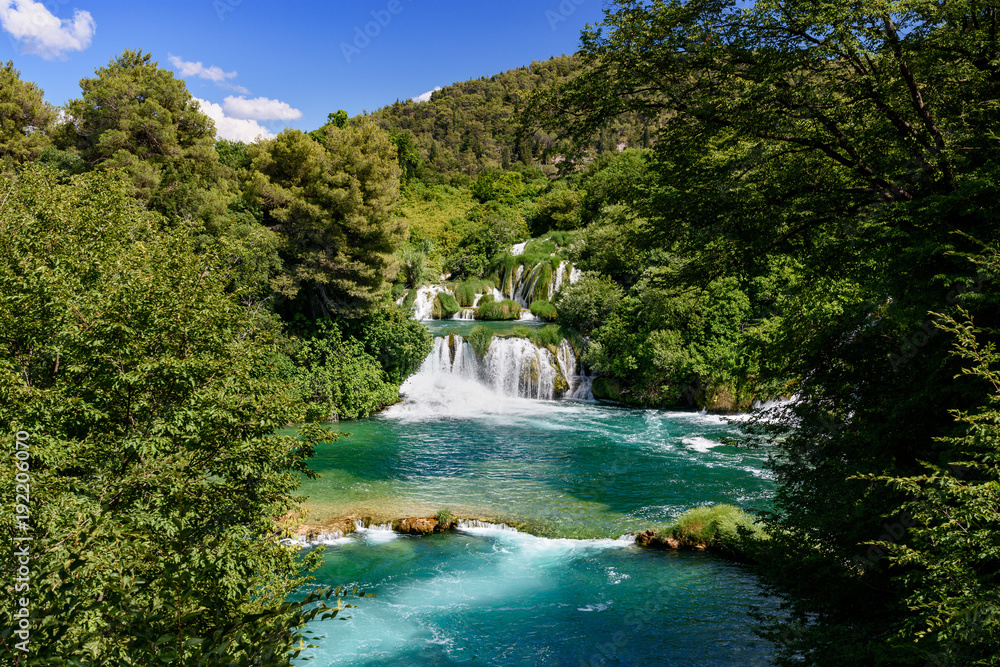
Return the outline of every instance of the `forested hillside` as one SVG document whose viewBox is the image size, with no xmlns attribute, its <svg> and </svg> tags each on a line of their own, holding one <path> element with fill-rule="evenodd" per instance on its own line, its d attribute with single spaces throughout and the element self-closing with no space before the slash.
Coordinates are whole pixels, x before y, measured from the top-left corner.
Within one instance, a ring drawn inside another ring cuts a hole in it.
<svg viewBox="0 0 1000 667">
<path fill-rule="evenodd" d="M 491 76 L 454 84 L 435 91 L 428 102 L 398 101 L 371 114 L 376 122 L 395 136 L 403 148 L 402 153 L 412 150 L 413 172 L 426 183 L 469 184 L 469 179 L 485 168 L 508 168 L 515 164 L 542 166 L 548 175 L 555 174 L 557 161 L 582 148 L 555 132 L 525 124 L 522 114 L 533 93 L 580 74 L 582 62 L 578 56 L 561 56 Z M 647 146 L 655 129 L 644 115 L 637 113 L 624 115 L 597 132 L 583 149 L 595 154 L 616 151 L 620 145 L 636 147 Z"/>
</svg>

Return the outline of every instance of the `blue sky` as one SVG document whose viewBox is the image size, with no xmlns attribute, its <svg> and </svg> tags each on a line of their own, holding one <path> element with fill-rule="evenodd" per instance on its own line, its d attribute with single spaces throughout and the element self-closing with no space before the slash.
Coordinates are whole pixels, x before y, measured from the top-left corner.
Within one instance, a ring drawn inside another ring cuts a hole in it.
<svg viewBox="0 0 1000 667">
<path fill-rule="evenodd" d="M 603 0 L 506 0 L 502 2 L 403 0 L 374 0 L 266 3 L 260 0 L 192 0 L 111 2 L 103 0 L 0 0 L 0 61 L 12 59 L 24 78 L 39 84 L 49 102 L 59 105 L 79 95 L 79 82 L 128 47 L 150 52 L 162 67 L 174 70 L 217 122 L 219 133 L 245 139 L 291 127 L 309 130 L 324 124 L 327 113 L 342 108 L 354 115 L 458 81 L 484 76 L 577 50 L 581 28 L 602 19 Z"/>
</svg>

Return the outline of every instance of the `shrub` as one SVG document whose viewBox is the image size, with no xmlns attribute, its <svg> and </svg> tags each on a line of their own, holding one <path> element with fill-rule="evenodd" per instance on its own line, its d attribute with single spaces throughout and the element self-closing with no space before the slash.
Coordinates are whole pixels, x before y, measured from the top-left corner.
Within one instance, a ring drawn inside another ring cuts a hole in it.
<svg viewBox="0 0 1000 667">
<path fill-rule="evenodd" d="M 312 420 L 353 420 L 367 417 L 384 407 L 397 401 L 399 385 L 393 383 L 377 359 L 367 352 L 361 342 L 342 335 L 340 328 L 333 320 L 324 319 L 316 322 L 315 333 L 302 341 L 290 355 L 297 368 L 296 374 L 302 398 L 308 404 L 307 415 Z"/>
<path fill-rule="evenodd" d="M 443 526 L 449 526 L 455 522 L 455 518 L 451 511 L 446 509 L 442 509 L 435 516 L 436 520 Z"/>
<path fill-rule="evenodd" d="M 495 303 L 495 297 L 492 293 L 488 293 L 483 295 L 479 302 L 480 306 L 491 303 Z"/>
<path fill-rule="evenodd" d="M 483 294 L 490 291 L 492 287 L 492 282 L 481 279 L 469 279 L 458 286 L 455 291 L 456 298 L 459 304 L 464 307 L 472 307 L 475 303 L 475 299 L 479 294 Z"/>
<path fill-rule="evenodd" d="M 556 325 L 548 325 L 539 329 L 524 327 L 514 327 L 511 332 L 511 337 L 521 338 L 529 340 L 538 347 L 546 347 L 550 348 L 555 352 L 564 339 L 568 338 L 569 332 L 564 331 L 562 328 Z"/>
<path fill-rule="evenodd" d="M 478 356 L 483 357 L 487 354 L 493 339 L 493 333 L 489 328 L 482 326 L 475 326 L 466 338 Z"/>
<path fill-rule="evenodd" d="M 516 320 L 520 318 L 522 308 L 518 302 L 508 299 L 498 302 L 490 302 L 479 306 L 476 311 L 475 319 L 488 321 L 493 320 Z"/>
<path fill-rule="evenodd" d="M 450 293 L 442 292 L 436 295 L 432 310 L 432 317 L 435 319 L 446 319 L 450 318 L 457 313 L 461 311 L 461 307 L 454 297 Z"/>
<path fill-rule="evenodd" d="M 362 342 L 366 352 L 376 359 L 386 373 L 392 383 L 402 384 L 408 376 L 416 372 L 425 358 L 433 348 L 432 338 L 426 328 L 418 322 L 411 320 L 398 310 L 383 309 L 369 314 L 363 318 L 351 321 L 351 327 L 347 333 Z"/>
<path fill-rule="evenodd" d="M 531 303 L 530 308 L 532 314 L 541 319 L 548 321 L 554 321 L 557 317 L 557 310 L 548 300 L 536 300 Z"/>
<path fill-rule="evenodd" d="M 662 532 L 688 546 L 719 547 L 738 553 L 747 551 L 748 540 L 767 539 L 761 527 L 750 514 L 733 505 L 721 504 L 694 508 L 679 516 L 674 524 Z"/>
<path fill-rule="evenodd" d="M 423 250 L 411 247 L 407 247 L 402 252 L 402 261 L 401 274 L 407 286 L 413 288 L 419 288 L 425 280 L 427 255 Z"/>
<path fill-rule="evenodd" d="M 554 298 L 554 304 L 559 312 L 560 321 L 567 326 L 585 333 L 595 330 L 611 315 L 617 310 L 624 297 L 624 292 L 620 286 L 609 278 L 596 274 L 585 274 L 577 283 L 563 286 Z"/>
</svg>

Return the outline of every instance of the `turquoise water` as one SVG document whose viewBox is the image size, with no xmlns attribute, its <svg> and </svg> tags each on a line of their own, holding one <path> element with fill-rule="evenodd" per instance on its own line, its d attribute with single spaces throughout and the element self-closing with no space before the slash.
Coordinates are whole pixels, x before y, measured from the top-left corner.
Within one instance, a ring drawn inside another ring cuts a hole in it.
<svg viewBox="0 0 1000 667">
<path fill-rule="evenodd" d="M 405 401 L 373 419 L 342 425 L 354 435 L 321 448 L 311 466 L 323 477 L 303 484 L 312 524 L 352 515 L 376 523 L 412 516 L 429 516 L 445 508 L 457 516 L 518 526 L 465 527 L 456 533 L 421 537 L 403 536 L 375 527 L 330 542 L 317 584 L 358 584 L 379 596 L 362 600 L 348 621 L 315 622 L 310 628 L 324 637 L 312 654 L 316 665 L 457 664 L 612 664 L 743 665 L 766 664 L 771 649 L 754 635 L 746 612 L 749 604 L 767 605 L 748 570 L 708 554 L 659 552 L 636 548 L 626 533 L 665 524 L 693 505 L 728 502 L 750 509 L 767 507 L 774 487 L 761 465 L 766 452 L 737 449 L 722 442 L 739 428 L 712 415 L 623 408 L 579 401 L 540 401 L 500 395 L 464 377 L 423 372 L 404 385 Z"/>
</svg>

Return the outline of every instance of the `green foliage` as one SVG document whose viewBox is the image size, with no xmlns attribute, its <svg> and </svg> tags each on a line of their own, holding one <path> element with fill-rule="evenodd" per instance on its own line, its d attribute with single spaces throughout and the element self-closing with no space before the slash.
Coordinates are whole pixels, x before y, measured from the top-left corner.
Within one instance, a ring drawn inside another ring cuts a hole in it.
<svg viewBox="0 0 1000 667">
<path fill-rule="evenodd" d="M 883 482 L 908 495 L 901 508 L 909 529 L 906 541 L 896 541 L 890 533 L 873 545 L 903 571 L 901 578 L 910 614 L 897 632 L 897 642 L 916 641 L 928 655 L 938 656 L 954 664 L 988 664 L 1000 654 L 1000 460 L 1000 373 L 997 369 L 1000 359 L 994 342 L 983 344 L 977 339 L 985 333 L 975 325 L 965 312 L 961 321 L 945 315 L 937 325 L 954 338 L 955 354 L 969 365 L 962 374 L 983 381 L 990 390 L 983 405 L 969 412 L 953 411 L 953 415 L 961 430 L 958 435 L 941 439 L 949 445 L 950 457 L 940 464 L 925 463 L 922 474 L 911 476 L 864 476 L 866 480 Z"/>
<path fill-rule="evenodd" d="M 475 352 L 480 357 L 485 357 L 488 352 L 494 336 L 492 330 L 483 326 L 475 326 L 472 330 L 465 338 L 470 344 Z"/>
<path fill-rule="evenodd" d="M 409 131 L 404 130 L 390 133 L 393 142 L 396 146 L 402 181 L 407 182 L 415 178 L 421 166 L 423 158 L 417 146 L 415 138 Z"/>
<path fill-rule="evenodd" d="M 44 102 L 42 92 L 34 83 L 21 81 L 19 71 L 14 68 L 13 61 L 8 60 L 0 69 L 0 163 L 11 161 L 17 162 L 37 159 L 48 146 L 51 141 L 47 131 L 55 120 L 56 111 Z"/>
<path fill-rule="evenodd" d="M 571 332 L 557 325 L 547 325 L 542 328 L 518 326 L 513 328 L 510 335 L 514 337 L 523 338 L 529 340 L 537 347 L 545 347 L 555 352 L 564 340 L 570 340 L 576 348 L 582 348 L 580 339 Z"/>
<path fill-rule="evenodd" d="M 557 317 L 557 310 L 548 300 L 536 300 L 531 302 L 530 309 L 532 314 L 541 319 L 548 321 L 554 321 Z"/>
<path fill-rule="evenodd" d="M 647 230 L 646 221 L 638 216 L 631 208 L 618 204 L 605 207 L 598 216 L 582 233 L 579 242 L 573 246 L 575 264 L 580 270 L 598 272 L 613 278 L 618 283 L 627 287 L 635 285 L 648 267 L 668 258 L 662 256 L 662 251 L 646 247 L 644 236 Z"/>
<path fill-rule="evenodd" d="M 677 295 L 704 289 L 721 276 L 735 281 L 746 299 L 711 295 L 722 311 L 718 323 L 704 322 L 709 332 L 741 318 L 746 350 L 739 365 L 748 384 L 786 383 L 798 400 L 757 423 L 748 444 L 768 443 L 779 487 L 761 571 L 770 591 L 784 597 L 786 614 L 770 619 L 768 636 L 778 644 L 777 664 L 921 664 L 945 661 L 933 637 L 953 636 L 961 665 L 962 640 L 982 606 L 958 612 L 948 591 L 940 598 L 950 614 L 938 616 L 926 587 L 914 594 L 911 565 L 890 567 L 878 545 L 913 499 L 910 493 L 870 481 L 872 476 L 906 480 L 927 474 L 921 460 L 936 465 L 956 460 L 954 410 L 975 415 L 989 387 L 964 375 L 934 326 L 931 311 L 954 317 L 959 298 L 992 343 L 999 329 L 997 290 L 962 259 L 996 243 L 995 194 L 1000 153 L 995 142 L 998 47 L 990 11 L 970 2 L 951 4 L 945 14 L 911 1 L 887 9 L 875 3 L 726 3 L 628 2 L 609 8 L 604 24 L 584 33 L 582 57 L 595 66 L 544 97 L 535 108 L 551 111 L 549 128 L 569 132 L 585 144 L 602 125 L 628 111 L 655 115 L 662 126 L 648 171 L 654 179 L 633 208 L 646 221 L 636 249 L 665 253 L 636 281 L 631 301 L 603 326 L 601 363 L 635 370 L 647 367 L 639 340 L 612 350 L 616 341 L 641 327 L 649 307 L 641 300 L 661 293 L 691 325 L 700 317 L 697 301 L 686 309 Z M 731 345 L 686 344 L 698 327 L 657 325 L 656 358 L 678 352 L 676 367 L 717 357 L 732 360 Z M 974 585 L 949 552 L 956 539 L 942 534 L 943 575 L 987 591 L 996 565 L 976 571 Z M 910 622 L 934 624 L 923 643 Z M 595 186 L 593 201 L 607 202 Z M 900 544 L 914 540 L 902 529 Z"/>
<path fill-rule="evenodd" d="M 412 289 L 416 289 L 420 287 L 424 284 L 427 274 L 427 257 L 426 253 L 419 249 L 409 246 L 404 246 L 402 250 L 401 274 L 406 286 Z"/>
<path fill-rule="evenodd" d="M 506 205 L 513 205 L 519 200 L 524 192 L 524 187 L 521 173 L 514 171 L 503 171 L 487 169 L 480 172 L 469 188 L 472 195 L 481 203 L 495 202 Z"/>
<path fill-rule="evenodd" d="M 560 181 L 558 185 L 554 185 L 551 191 L 539 198 L 530 217 L 529 225 L 533 234 L 538 235 L 551 231 L 557 231 L 574 230 L 581 226 L 581 195 L 579 191 L 568 187 Z"/>
<path fill-rule="evenodd" d="M 454 523 L 456 519 L 450 510 L 444 509 L 438 512 L 435 516 L 436 519 L 441 525 L 448 526 Z"/>
<path fill-rule="evenodd" d="M 218 257 L 193 253 L 193 242 L 184 230 L 160 228 L 155 217 L 130 198 L 130 184 L 113 175 L 89 174 L 62 185 L 54 172 L 30 168 L 0 186 L 5 195 L 0 215 L 0 322 L 6 332 L 0 344 L 0 428 L 11 437 L 21 429 L 29 434 L 31 502 L 31 664 L 134 664 L 289 664 L 305 622 L 330 608 L 314 606 L 316 595 L 291 603 L 287 597 L 305 583 L 319 555 L 301 560 L 296 548 L 280 545 L 296 503 L 293 494 L 317 443 L 339 437 L 310 425 L 297 436 L 277 436 L 274 432 L 303 417 L 302 405 L 275 367 L 277 344 L 273 330 L 224 290 L 229 279 Z M 4 498 L 14 495 L 14 457 L 0 461 Z M 10 624 L 0 631 L 3 655 L 16 656 Z M 2 533 L 15 534 L 12 512 L 0 516 Z M 5 570 L 0 587 L 12 591 L 14 569 Z"/>
<path fill-rule="evenodd" d="M 756 521 L 754 517 L 738 507 L 724 504 L 696 507 L 681 514 L 670 527 L 660 532 L 661 536 L 670 537 L 685 545 L 691 546 L 720 548 L 735 554 L 745 554 L 751 549 L 750 544 L 767 538 L 762 525 Z"/>
<path fill-rule="evenodd" d="M 394 147 L 386 133 L 370 122 L 361 122 L 342 129 L 326 125 L 320 142 L 297 130 L 285 130 L 275 139 L 250 146 L 254 172 L 248 187 L 251 198 L 266 212 L 268 225 L 278 229 L 286 242 L 285 271 L 273 287 L 288 299 L 298 299 L 299 309 L 316 316 L 369 310 L 381 302 L 397 272 L 395 254 L 404 239 L 405 225 L 391 215 L 398 194 L 399 172 Z"/>
<path fill-rule="evenodd" d="M 221 164 L 233 170 L 250 169 L 252 162 L 248 149 L 248 145 L 243 142 L 220 139 L 215 142 L 216 151 L 219 156 L 219 160 Z"/>
<path fill-rule="evenodd" d="M 127 175 L 135 195 L 155 210 L 174 218 L 203 217 L 220 208 L 213 201 L 211 190 L 221 176 L 219 157 L 215 150 L 214 124 L 201 110 L 182 80 L 176 79 L 172 72 L 159 68 L 150 55 L 126 49 L 105 67 L 96 69 L 96 78 L 85 78 L 80 81 L 82 96 L 69 102 L 66 109 L 71 121 L 60 126 L 55 138 L 60 148 L 78 151 L 87 167 L 105 170 L 120 169 Z"/>
<path fill-rule="evenodd" d="M 497 302 L 493 301 L 482 303 L 476 310 L 475 319 L 486 321 L 511 320 L 516 320 L 520 318 L 522 308 L 518 302 L 508 299 Z"/>
<path fill-rule="evenodd" d="M 630 149 L 618 154 L 606 154 L 590 165 L 582 180 L 581 187 L 583 191 L 580 216 L 583 221 L 588 223 L 596 219 L 603 208 L 610 205 L 634 205 L 644 201 L 655 177 L 650 163 L 652 155 L 651 151 Z"/>
<path fill-rule="evenodd" d="M 295 378 L 304 399 L 309 405 L 308 418 L 325 421 L 354 420 L 366 417 L 398 401 L 398 384 L 394 384 L 375 357 L 368 353 L 360 340 L 343 336 L 339 326 L 332 320 L 323 318 L 316 321 L 311 336 L 293 342 L 289 354 L 295 366 Z"/>
<path fill-rule="evenodd" d="M 391 382 L 400 386 L 407 378 L 418 370 L 422 362 L 433 349 L 432 337 L 424 326 L 418 322 L 409 320 L 403 312 L 391 309 L 380 309 L 358 320 L 348 322 L 354 338 L 363 343 L 366 353 L 377 360 Z"/>
<path fill-rule="evenodd" d="M 480 306 L 496 302 L 495 301 L 495 297 L 493 293 L 484 294 L 480 299 L 479 304 Z"/>
<path fill-rule="evenodd" d="M 559 312 L 561 323 L 586 334 L 596 329 L 620 307 L 624 294 L 620 286 L 607 277 L 596 274 L 584 274 L 579 281 L 570 285 L 564 285 L 555 296 L 554 303 Z"/>
<path fill-rule="evenodd" d="M 455 294 L 459 304 L 464 307 L 472 307 L 480 294 L 485 294 L 491 291 L 493 287 L 492 281 L 480 279 L 470 279 L 465 281 L 456 287 Z"/>
<path fill-rule="evenodd" d="M 440 292 L 435 297 L 432 309 L 432 317 L 435 319 L 448 319 L 461 311 L 461 307 L 456 299 L 451 294 L 444 292 Z"/>
<path fill-rule="evenodd" d="M 400 311 L 405 314 L 410 314 L 415 303 L 418 293 L 418 289 L 414 288 L 407 291 L 406 296 L 403 302 L 400 306 Z"/>
<path fill-rule="evenodd" d="M 348 123 L 349 117 L 348 112 L 340 108 L 338 111 L 329 113 L 327 119 L 327 123 L 330 124 L 339 129 L 344 129 Z"/>
</svg>

